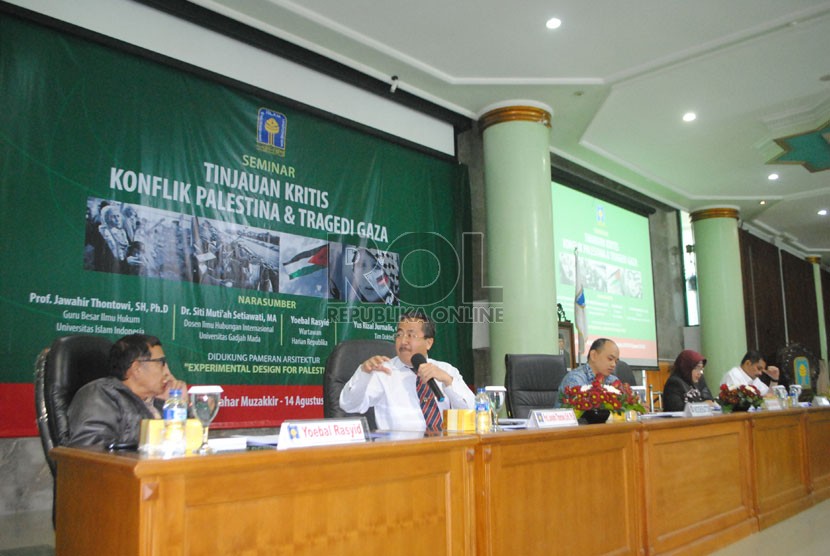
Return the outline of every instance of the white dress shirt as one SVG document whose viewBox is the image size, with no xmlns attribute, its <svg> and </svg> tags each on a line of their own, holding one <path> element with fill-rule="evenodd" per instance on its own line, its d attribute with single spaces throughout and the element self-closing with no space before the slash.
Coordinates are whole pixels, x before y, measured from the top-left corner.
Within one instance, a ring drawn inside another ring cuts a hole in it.
<svg viewBox="0 0 830 556">
<path fill-rule="evenodd" d="M 399 358 L 395 357 L 385 364 L 391 371 L 391 375 L 381 371 L 365 372 L 359 367 L 341 391 L 339 403 L 342 409 L 347 412 L 362 413 L 374 406 L 376 422 L 379 430 L 407 431 L 426 431 L 426 425 L 416 390 L 416 375 L 411 368 L 405 366 Z M 445 393 L 445 400 L 438 403 L 439 410 L 452 409 L 473 409 L 475 395 L 465 383 L 458 369 L 447 363 L 428 358 L 428 362 L 437 366 L 449 374 L 454 379 L 449 387 L 436 380 L 439 387 Z"/>
<path fill-rule="evenodd" d="M 751 379 L 743 370 L 741 367 L 732 367 L 724 376 L 720 384 L 726 384 L 730 389 L 742 385 L 751 385 L 756 387 L 762 396 L 766 396 L 770 388 L 758 378 Z"/>
</svg>

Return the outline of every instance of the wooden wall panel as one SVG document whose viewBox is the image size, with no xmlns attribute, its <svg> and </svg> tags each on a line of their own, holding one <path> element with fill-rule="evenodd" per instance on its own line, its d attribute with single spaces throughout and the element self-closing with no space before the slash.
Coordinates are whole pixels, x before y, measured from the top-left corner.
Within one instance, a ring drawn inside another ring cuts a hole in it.
<svg viewBox="0 0 830 556">
<path fill-rule="evenodd" d="M 822 296 L 823 296 L 826 340 L 826 345 L 830 347 L 830 272 L 823 270 L 821 272 Z M 822 353 L 817 353 L 817 356 L 821 357 Z"/>
<path fill-rule="evenodd" d="M 777 349 L 786 345 L 784 303 L 782 290 L 778 248 L 744 231 L 740 231 L 744 296 L 746 318 L 748 348 L 759 350 L 772 360 Z"/>
<path fill-rule="evenodd" d="M 789 343 L 800 343 L 816 355 L 820 355 L 820 349 L 816 295 L 812 264 L 787 252 L 782 251 L 781 255 L 786 305 L 786 314 Z"/>
</svg>

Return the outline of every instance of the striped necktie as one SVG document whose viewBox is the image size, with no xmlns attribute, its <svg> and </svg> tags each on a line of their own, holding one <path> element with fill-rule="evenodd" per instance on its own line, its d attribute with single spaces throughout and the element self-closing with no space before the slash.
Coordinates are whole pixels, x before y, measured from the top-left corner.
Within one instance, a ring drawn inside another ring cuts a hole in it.
<svg viewBox="0 0 830 556">
<path fill-rule="evenodd" d="M 442 417 L 437 402 L 433 393 L 426 382 L 422 381 L 420 376 L 416 377 L 416 387 L 420 405 L 426 422 L 426 429 L 429 431 L 442 431 Z"/>
</svg>

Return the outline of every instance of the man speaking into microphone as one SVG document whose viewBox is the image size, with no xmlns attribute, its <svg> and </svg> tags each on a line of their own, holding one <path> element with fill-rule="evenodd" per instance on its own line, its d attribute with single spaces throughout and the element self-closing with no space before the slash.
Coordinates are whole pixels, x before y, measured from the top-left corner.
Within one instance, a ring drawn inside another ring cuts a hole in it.
<svg viewBox="0 0 830 556">
<path fill-rule="evenodd" d="M 360 365 L 341 392 L 339 402 L 342 409 L 348 412 L 362 413 L 374 406 L 378 428 L 382 430 L 407 431 L 442 431 L 442 412 L 446 409 L 474 409 L 474 394 L 465 383 L 458 369 L 445 362 L 429 359 L 428 352 L 433 345 L 435 334 L 435 325 L 423 312 L 413 310 L 402 314 L 398 323 L 395 337 L 396 357 L 391 359 L 381 355 L 373 356 Z"/>
</svg>

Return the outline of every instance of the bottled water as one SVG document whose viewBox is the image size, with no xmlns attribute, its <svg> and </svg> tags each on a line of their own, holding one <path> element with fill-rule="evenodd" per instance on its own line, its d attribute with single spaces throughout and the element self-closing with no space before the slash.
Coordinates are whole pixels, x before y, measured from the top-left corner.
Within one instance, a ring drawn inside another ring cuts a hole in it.
<svg viewBox="0 0 830 556">
<path fill-rule="evenodd" d="M 163 407 L 164 430 L 162 444 L 162 456 L 165 458 L 181 456 L 185 454 L 186 448 L 186 436 L 187 404 L 182 396 L 182 391 L 178 389 L 171 389 L 169 398 L 165 403 Z"/>
<path fill-rule="evenodd" d="M 475 423 L 476 433 L 479 434 L 490 433 L 491 427 L 490 400 L 483 387 L 478 389 L 475 399 Z"/>
</svg>

